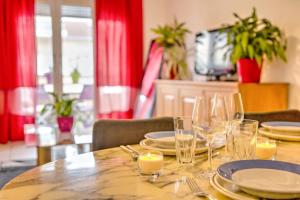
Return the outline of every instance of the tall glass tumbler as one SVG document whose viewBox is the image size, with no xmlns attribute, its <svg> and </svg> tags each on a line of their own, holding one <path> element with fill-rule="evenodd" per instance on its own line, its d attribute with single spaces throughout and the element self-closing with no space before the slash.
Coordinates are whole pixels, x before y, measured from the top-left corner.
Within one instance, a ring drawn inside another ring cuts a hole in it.
<svg viewBox="0 0 300 200">
<path fill-rule="evenodd" d="M 174 118 L 175 138 L 176 158 L 178 163 L 184 165 L 186 165 L 193 164 L 195 155 L 196 141 L 196 135 L 192 128 L 192 118 L 190 117 L 176 117 Z"/>
<path fill-rule="evenodd" d="M 258 121 L 254 120 L 246 119 L 244 120 L 236 123 L 232 123 L 232 131 L 234 146 L 234 159 L 239 160 L 255 159 L 255 155 L 256 143 L 257 137 Z"/>
</svg>

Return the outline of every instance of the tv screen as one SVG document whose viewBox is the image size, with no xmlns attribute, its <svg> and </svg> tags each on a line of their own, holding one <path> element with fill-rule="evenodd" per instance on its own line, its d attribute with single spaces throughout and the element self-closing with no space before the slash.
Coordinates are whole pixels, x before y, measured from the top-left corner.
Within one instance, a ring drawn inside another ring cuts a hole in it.
<svg viewBox="0 0 300 200">
<path fill-rule="evenodd" d="M 195 70 L 197 74 L 206 75 L 218 76 L 223 75 L 235 73 L 234 66 L 230 61 L 230 47 L 224 47 L 227 41 L 227 36 L 226 31 L 222 32 L 218 29 L 210 31 L 205 31 L 201 32 L 196 35 L 196 47 L 195 66 Z"/>
</svg>

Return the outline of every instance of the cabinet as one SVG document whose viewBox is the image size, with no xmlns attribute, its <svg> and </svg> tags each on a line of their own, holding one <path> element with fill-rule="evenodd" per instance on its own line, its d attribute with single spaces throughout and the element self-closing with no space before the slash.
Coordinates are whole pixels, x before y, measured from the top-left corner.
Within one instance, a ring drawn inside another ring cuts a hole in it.
<svg viewBox="0 0 300 200">
<path fill-rule="evenodd" d="M 266 112 L 270 111 L 283 110 L 288 108 L 288 83 L 268 83 L 254 84 L 256 83 L 243 84 L 236 82 L 200 82 L 188 81 L 166 80 L 157 80 L 156 83 L 156 116 L 191 116 L 195 99 L 196 96 L 203 95 L 212 95 L 215 93 L 222 93 L 227 94 L 239 92 L 241 93 L 244 106 L 245 112 Z"/>
</svg>

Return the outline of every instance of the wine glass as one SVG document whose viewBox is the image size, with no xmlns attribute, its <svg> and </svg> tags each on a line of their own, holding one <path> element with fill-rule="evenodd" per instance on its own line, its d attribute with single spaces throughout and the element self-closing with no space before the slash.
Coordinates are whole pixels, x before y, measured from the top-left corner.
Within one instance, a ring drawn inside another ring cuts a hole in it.
<svg viewBox="0 0 300 200">
<path fill-rule="evenodd" d="M 231 94 L 225 95 L 223 96 L 225 103 L 226 108 L 228 112 L 229 123 L 235 121 L 240 123 L 243 121 L 244 117 L 244 112 L 242 100 L 241 95 L 240 93 L 233 93 L 235 94 Z"/>
<path fill-rule="evenodd" d="M 236 93 L 232 94 L 224 95 L 224 100 L 225 104 L 228 114 L 228 119 L 226 135 L 226 145 L 225 150 L 226 148 L 226 154 L 225 158 L 229 161 L 230 160 L 234 157 L 234 142 L 232 132 L 232 127 L 234 123 L 236 123 L 240 124 L 244 119 L 244 112 L 242 100 L 241 95 L 240 93 Z"/>
<path fill-rule="evenodd" d="M 208 170 L 205 171 L 203 175 L 206 177 L 210 177 L 214 172 L 212 165 L 212 143 L 214 135 L 218 133 L 225 133 L 226 124 L 228 121 L 228 112 L 226 108 L 225 103 L 224 97 L 219 94 L 215 94 L 212 96 L 198 96 L 195 102 L 192 116 L 193 124 L 193 128 L 196 133 L 201 135 L 205 137 L 207 141 L 208 151 Z"/>
</svg>

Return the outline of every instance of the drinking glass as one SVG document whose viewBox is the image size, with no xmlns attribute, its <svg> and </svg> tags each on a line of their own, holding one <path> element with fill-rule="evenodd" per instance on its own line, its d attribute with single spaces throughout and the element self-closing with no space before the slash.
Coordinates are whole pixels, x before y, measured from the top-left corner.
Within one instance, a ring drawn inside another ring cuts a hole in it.
<svg viewBox="0 0 300 200">
<path fill-rule="evenodd" d="M 242 122 L 238 123 L 236 122 L 232 123 L 232 130 L 234 146 L 234 158 L 238 160 L 241 160 L 254 159 L 255 155 L 256 145 L 257 132 L 258 126 L 258 121 L 255 120 L 245 119 Z"/>
<path fill-rule="evenodd" d="M 243 121 L 244 117 L 244 110 L 241 95 L 240 93 L 232 93 L 234 94 L 223 95 L 223 96 L 228 114 L 228 117 L 229 121 L 235 121 L 239 122 Z"/>
<path fill-rule="evenodd" d="M 174 119 L 175 133 L 175 138 L 176 158 L 178 163 L 182 165 L 186 165 L 193 164 L 194 160 L 195 153 L 196 139 L 196 135 L 192 128 L 192 118 L 190 117 L 175 117 Z"/>
<path fill-rule="evenodd" d="M 210 177 L 214 171 L 212 165 L 212 143 L 214 134 L 219 133 L 225 134 L 226 124 L 228 120 L 228 115 L 225 104 L 224 98 L 219 94 L 215 94 L 212 96 L 197 96 L 194 106 L 192 118 L 193 118 L 193 127 L 195 131 L 199 134 L 203 136 L 207 139 L 208 153 L 208 160 L 209 164 L 208 169 L 204 173 L 205 176 Z"/>
<path fill-rule="evenodd" d="M 228 158 L 230 161 L 233 157 L 234 153 L 234 145 L 232 131 L 232 123 L 239 123 L 243 121 L 244 117 L 244 112 L 242 100 L 241 95 L 240 93 L 236 93 L 232 94 L 224 95 L 224 98 L 226 109 L 228 113 L 228 120 L 226 136 L 226 148 L 225 146 L 226 152 L 226 159 Z"/>
</svg>

